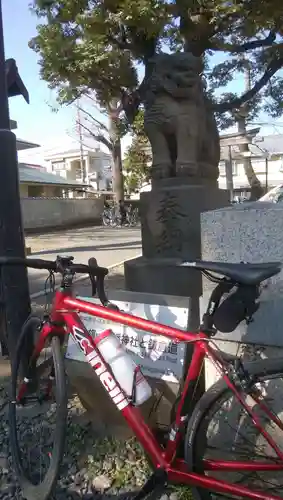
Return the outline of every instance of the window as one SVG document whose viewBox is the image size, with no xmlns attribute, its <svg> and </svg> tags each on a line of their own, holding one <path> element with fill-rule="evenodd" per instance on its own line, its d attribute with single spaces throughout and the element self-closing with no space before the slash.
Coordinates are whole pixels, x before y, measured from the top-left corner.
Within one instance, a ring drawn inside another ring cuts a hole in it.
<svg viewBox="0 0 283 500">
<path fill-rule="evenodd" d="M 226 177 L 226 172 L 225 161 L 220 161 L 219 166 L 219 175 L 222 177 Z M 237 176 L 238 174 L 238 166 L 237 161 L 232 161 L 232 172 L 233 176 Z"/>
<path fill-rule="evenodd" d="M 44 187 L 40 185 L 39 186 L 35 185 L 29 185 L 28 188 L 28 197 L 33 198 L 39 197 L 43 197 L 44 195 Z"/>
<path fill-rule="evenodd" d="M 53 187 L 53 196 L 56 197 L 62 197 L 62 188 L 57 186 L 55 187 Z"/>
<path fill-rule="evenodd" d="M 81 180 L 85 171 L 86 166 L 86 162 L 84 159 L 81 166 L 81 160 L 78 160 L 77 162 L 75 176 L 76 180 Z"/>
<path fill-rule="evenodd" d="M 219 174 L 221 177 L 225 177 L 226 176 L 225 161 L 220 161 L 219 166 Z"/>
<path fill-rule="evenodd" d="M 54 161 L 56 162 L 52 162 L 52 171 L 57 172 L 61 172 L 59 171 L 65 170 L 65 161 Z"/>
<path fill-rule="evenodd" d="M 237 176 L 238 174 L 238 165 L 237 161 L 232 161 L 232 172 L 233 176 Z"/>
</svg>

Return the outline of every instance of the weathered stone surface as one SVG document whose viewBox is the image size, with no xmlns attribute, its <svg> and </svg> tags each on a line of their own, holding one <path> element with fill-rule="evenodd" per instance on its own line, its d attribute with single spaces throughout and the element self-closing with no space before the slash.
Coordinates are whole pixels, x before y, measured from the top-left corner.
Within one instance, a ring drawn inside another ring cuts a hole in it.
<svg viewBox="0 0 283 500">
<path fill-rule="evenodd" d="M 202 215 L 202 256 L 204 260 L 211 260 L 231 262 L 250 262 L 283 261 L 283 205 L 257 202 L 208 212 Z M 261 304 L 259 309 L 254 316 L 254 320 L 251 324 L 241 323 L 233 333 L 229 334 L 218 332 L 216 338 L 221 349 L 233 354 L 239 352 L 240 346 L 244 346 L 243 351 L 244 356 L 250 348 L 261 357 L 273 357 L 277 355 L 282 356 L 283 341 L 282 330 L 283 282 L 283 271 L 280 274 L 264 282 L 260 300 Z M 204 291 L 200 303 L 201 314 L 205 310 L 209 296 L 213 288 L 213 284 L 205 280 L 203 285 Z M 209 386 L 215 378 L 215 369 L 207 364 L 206 377 Z"/>
<path fill-rule="evenodd" d="M 202 68 L 201 58 L 196 57 L 189 53 L 166 54 L 162 53 L 155 56 L 152 60 L 153 70 L 148 82 L 149 86 L 145 101 L 145 131 L 148 136 L 152 149 L 153 158 L 152 167 L 152 177 L 153 181 L 169 177 L 198 178 L 201 184 L 203 179 L 208 179 L 212 182 L 216 182 L 219 174 L 218 166 L 220 157 L 219 136 L 214 116 L 208 105 L 204 92 L 203 83 L 201 76 Z"/>
<path fill-rule="evenodd" d="M 209 212 L 202 215 L 202 255 L 205 260 L 212 260 L 236 262 L 250 262 L 283 261 L 283 207 L 279 204 L 267 204 L 259 202 L 257 203 L 244 205 L 234 208 L 228 208 Z M 283 347 L 282 326 L 283 284 L 283 271 L 280 274 L 265 282 L 261 297 L 261 306 L 254 316 L 254 321 L 248 325 L 242 323 L 233 334 L 233 340 L 273 346 Z M 217 337 L 226 340 L 227 335 L 219 333 Z M 204 297 L 204 303 L 208 297 Z M 209 289 L 207 284 L 205 288 Z"/>
<path fill-rule="evenodd" d="M 200 223 L 201 212 L 228 204 L 228 193 L 208 186 L 190 186 L 186 183 L 180 186 L 175 185 L 171 189 L 165 184 L 164 188 L 154 187 L 151 192 L 142 194 L 141 199 L 141 215 L 143 256 L 126 262 L 124 266 L 125 270 L 125 283 L 128 290 L 143 293 L 160 294 L 164 297 L 172 295 L 183 297 L 189 310 L 187 330 L 195 331 L 199 325 L 199 298 L 202 292 L 201 274 L 195 270 L 178 266 L 181 260 L 193 260 L 201 257 L 201 246 Z M 170 420 L 170 409 L 174 401 L 174 396 L 178 389 L 178 384 L 175 384 L 174 392 L 167 382 L 161 381 L 162 387 L 161 394 L 171 393 L 171 397 L 162 397 L 160 405 L 160 412 L 168 423 Z M 186 354 L 185 366 L 188 366 L 191 355 L 191 346 L 188 346 Z M 155 421 L 160 422 L 158 414 Z"/>
<path fill-rule="evenodd" d="M 143 293 L 174 295 L 183 297 L 200 296 L 202 292 L 201 283 L 201 276 L 193 269 L 179 267 L 180 259 L 160 258 L 152 258 L 138 257 L 125 263 L 125 281 L 128 290 Z M 189 297 L 188 304 L 189 306 Z"/>
<path fill-rule="evenodd" d="M 142 241 L 143 257 L 130 260 L 125 263 L 125 279 L 127 289 L 140 292 L 157 293 L 190 297 L 199 297 L 202 293 L 200 273 L 188 268 L 181 268 L 177 265 L 179 260 L 191 260 L 200 258 L 201 250 L 200 218 L 202 213 L 216 207 L 222 207 L 228 204 L 228 195 L 226 191 L 206 186 L 190 186 L 186 184 L 181 186 L 171 188 L 154 189 L 150 192 L 141 194 L 140 208 L 142 229 Z"/>
<path fill-rule="evenodd" d="M 228 196 L 226 191 L 217 189 L 210 186 L 191 186 L 182 184 L 177 186 L 166 187 L 161 189 L 153 189 L 151 192 L 143 193 L 140 200 L 140 208 L 142 231 L 142 244 L 143 256 L 149 258 L 157 257 L 168 258 L 185 258 L 190 259 L 199 258 L 201 252 L 200 213 L 228 205 Z"/>
<path fill-rule="evenodd" d="M 68 376 L 72 384 L 79 396 L 84 406 L 88 411 L 88 415 L 92 422 L 94 430 L 101 435 L 114 435 L 124 439 L 132 435 L 121 414 L 116 408 L 98 379 L 94 375 L 90 366 L 86 363 L 66 359 L 66 365 Z M 154 397 L 140 407 L 143 416 L 148 424 L 154 428 L 158 426 L 162 428 L 169 425 L 171 409 L 175 401 L 179 385 L 150 377 L 147 378 L 153 390 Z M 173 296 L 145 294 L 132 294 L 132 292 L 123 290 L 112 290 L 108 292 L 110 300 L 119 300 L 127 302 L 133 301 L 145 304 L 153 304 L 174 307 L 184 308 L 191 304 L 190 299 L 178 296 Z M 155 401 L 159 401 L 158 405 L 154 406 Z M 190 321 L 192 321 L 192 315 L 190 315 Z"/>
</svg>

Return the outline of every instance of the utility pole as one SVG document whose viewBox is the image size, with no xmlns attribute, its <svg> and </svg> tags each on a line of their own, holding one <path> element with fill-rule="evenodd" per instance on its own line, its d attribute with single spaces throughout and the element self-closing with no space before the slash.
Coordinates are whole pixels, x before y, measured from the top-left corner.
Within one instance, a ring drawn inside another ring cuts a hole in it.
<svg viewBox="0 0 283 500">
<path fill-rule="evenodd" d="M 81 170 L 82 182 L 85 184 L 87 181 L 86 177 L 86 173 L 84 163 L 84 159 L 83 142 L 83 138 L 81 120 L 80 106 L 80 102 L 78 98 L 76 102 L 77 108 L 77 120 L 79 136 L 80 150 L 80 162 Z"/>
<path fill-rule="evenodd" d="M 25 257 L 25 249 L 20 200 L 16 138 L 14 134 L 10 129 L 10 122 L 8 102 L 8 93 L 5 57 L 1 0 L 0 1 L 0 173 L 1 177 L 0 190 L 0 255 L 10 257 Z M 30 313 L 29 289 L 27 271 L 24 267 L 1 266 L 0 271 L 0 282 L 1 328 L 7 341 L 10 357 L 13 356 L 22 325 Z M 26 347 L 28 356 L 32 338 Z M 13 89 L 12 96 L 21 93 Z M 16 71 L 16 79 L 21 79 Z"/>
</svg>

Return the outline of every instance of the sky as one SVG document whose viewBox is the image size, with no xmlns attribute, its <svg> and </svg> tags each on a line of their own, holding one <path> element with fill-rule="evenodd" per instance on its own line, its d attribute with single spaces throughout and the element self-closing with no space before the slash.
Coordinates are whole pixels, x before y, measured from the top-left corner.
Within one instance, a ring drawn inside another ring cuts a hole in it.
<svg viewBox="0 0 283 500">
<path fill-rule="evenodd" d="M 50 108 L 56 104 L 56 94 L 50 91 L 46 83 L 40 80 L 39 74 L 38 57 L 28 46 L 29 41 L 36 33 L 37 17 L 30 12 L 29 7 L 30 0 L 2 0 L 5 47 L 5 58 L 15 58 L 21 77 L 29 91 L 30 99 L 29 106 L 21 96 L 9 99 L 10 113 L 10 118 L 17 121 L 18 127 L 16 133 L 17 137 L 36 143 L 43 147 L 46 151 L 60 146 L 67 147 L 75 141 L 69 137 L 68 132 L 75 126 L 75 106 L 63 107 L 55 114 Z M 128 137 L 123 144 L 124 150 L 129 143 L 130 139 Z M 26 153 L 27 158 L 35 154 L 31 150 Z"/>
<path fill-rule="evenodd" d="M 15 59 L 22 79 L 28 89 L 30 97 L 30 102 L 29 106 L 21 96 L 9 99 L 10 114 L 10 118 L 17 121 L 18 125 L 18 129 L 16 133 L 19 138 L 28 140 L 46 146 L 60 144 L 64 136 L 67 141 L 68 137 L 64 131 L 71 126 L 74 122 L 75 111 L 73 107 L 65 108 L 56 113 L 52 112 L 50 105 L 55 104 L 55 96 L 48 88 L 46 83 L 40 80 L 37 56 L 28 46 L 28 42 L 36 33 L 37 18 L 29 11 L 29 0 L 2 0 L 5 52 L 5 57 Z"/>
</svg>

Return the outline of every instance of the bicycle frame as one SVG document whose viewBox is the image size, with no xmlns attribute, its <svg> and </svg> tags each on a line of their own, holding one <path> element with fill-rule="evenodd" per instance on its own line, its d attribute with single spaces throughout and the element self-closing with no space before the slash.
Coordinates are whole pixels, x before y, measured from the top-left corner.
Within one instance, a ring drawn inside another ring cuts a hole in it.
<svg viewBox="0 0 283 500">
<path fill-rule="evenodd" d="M 49 322 L 44 324 L 32 355 L 31 362 L 39 356 L 49 336 L 55 333 L 63 338 L 70 333 L 92 367 L 117 408 L 121 411 L 126 421 L 149 456 L 154 468 L 166 470 L 168 482 L 182 483 L 207 489 L 211 491 L 259 500 L 279 500 L 281 497 L 271 495 L 267 493 L 253 491 L 245 487 L 188 471 L 186 461 L 176 458 L 177 448 L 182 436 L 181 430 L 186 421 L 182 415 L 182 409 L 186 398 L 195 386 L 203 365 L 204 357 L 208 358 L 222 375 L 227 385 L 231 389 L 238 400 L 252 418 L 254 424 L 276 452 L 282 463 L 225 461 L 215 460 L 204 460 L 204 470 L 231 471 L 266 471 L 283 470 L 283 454 L 269 434 L 263 429 L 256 415 L 226 374 L 224 363 L 213 348 L 208 343 L 209 338 L 203 333 L 194 333 L 188 332 L 154 322 L 122 312 L 74 298 L 69 290 L 61 290 L 56 292 Z M 111 321 L 168 338 L 178 342 L 194 342 L 193 356 L 186 376 L 183 392 L 177 408 L 175 423 L 173 424 L 166 447 L 162 447 L 158 442 L 153 432 L 145 422 L 140 411 L 130 400 L 119 385 L 109 367 L 98 350 L 93 340 L 78 315 L 79 311 L 100 318 L 106 322 Z M 262 407 L 283 431 L 283 423 L 264 406 Z M 23 382 L 21 389 L 26 384 Z"/>
</svg>

